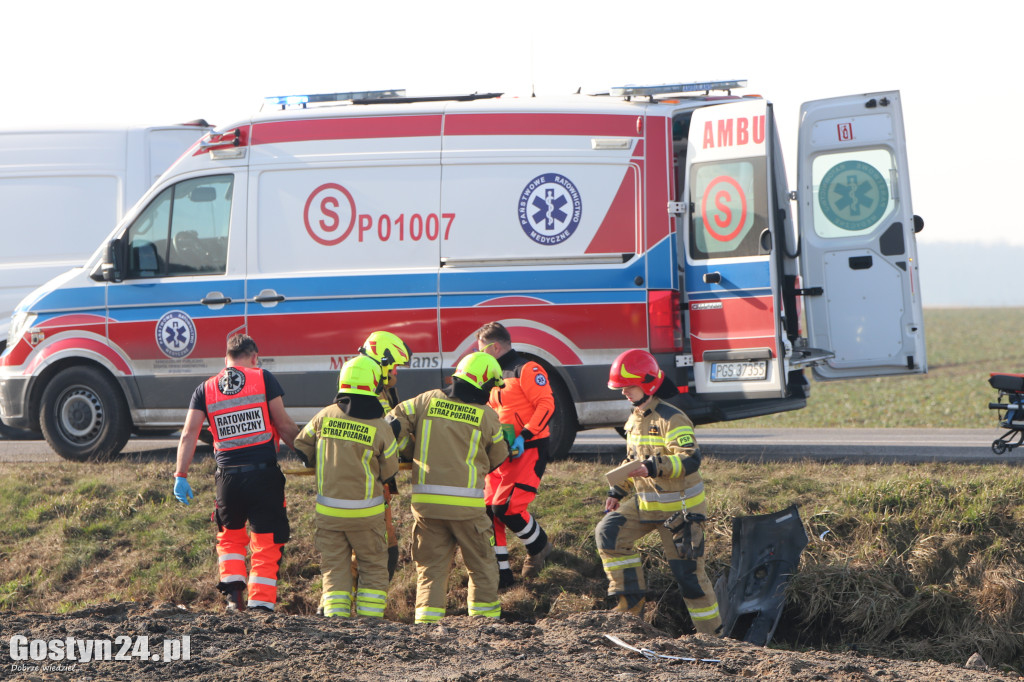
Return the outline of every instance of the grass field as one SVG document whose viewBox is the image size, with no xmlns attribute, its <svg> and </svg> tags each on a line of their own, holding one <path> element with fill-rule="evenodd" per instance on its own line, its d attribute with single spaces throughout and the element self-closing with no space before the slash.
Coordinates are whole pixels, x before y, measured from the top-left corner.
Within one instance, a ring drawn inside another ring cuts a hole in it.
<svg viewBox="0 0 1024 682">
<path fill-rule="evenodd" d="M 1024 469 L 999 465 L 855 465 L 806 463 L 748 464 L 707 459 L 703 467 L 710 507 L 708 565 L 712 580 L 730 565 L 732 520 L 739 516 L 773 512 L 797 503 L 810 541 L 787 594 L 787 604 L 773 646 L 858 650 L 879 655 L 961 662 L 977 650 L 989 661 L 1024 670 L 1024 510 Z M 212 522 L 213 464 L 208 456 L 197 460 L 190 479 L 198 497 L 186 508 L 171 495 L 173 461 L 0 465 L 0 609 L 62 612 L 105 601 L 169 601 L 200 609 L 220 609 Z M 996 395 L 987 383 L 988 372 L 1024 370 L 1024 352 L 1016 349 L 1014 330 L 1024 328 L 1023 310 L 935 310 L 926 314 L 931 372 L 927 376 L 815 384 L 808 410 L 735 423 L 739 426 L 995 428 L 995 416 L 986 406 Z M 607 465 L 567 459 L 550 465 L 534 510 L 558 548 L 539 578 L 502 593 L 504 617 L 521 620 L 604 607 L 606 585 L 592 536 L 606 492 L 601 480 Z M 287 546 L 280 582 L 280 609 L 293 613 L 313 613 L 319 596 L 319 558 L 312 544 L 312 478 L 289 477 L 288 494 L 293 539 Z M 644 617 L 669 632 L 683 633 L 691 627 L 655 535 L 641 543 L 652 603 Z M 404 495 L 397 504 L 403 563 L 390 588 L 387 617 L 411 622 L 416 576 L 407 555 L 411 516 Z M 452 578 L 449 613 L 465 613 L 465 573 L 457 566 Z M 524 557 L 521 545 L 511 541 L 514 569 Z"/>
<path fill-rule="evenodd" d="M 1024 309 L 980 309 L 931 309 L 925 311 L 925 327 L 929 372 L 925 375 L 863 379 L 833 382 L 812 381 L 811 395 L 806 409 L 776 415 L 714 425 L 741 428 L 779 427 L 942 428 L 996 428 L 996 413 L 987 407 L 998 395 L 987 383 L 991 372 L 1024 373 Z"/>
</svg>

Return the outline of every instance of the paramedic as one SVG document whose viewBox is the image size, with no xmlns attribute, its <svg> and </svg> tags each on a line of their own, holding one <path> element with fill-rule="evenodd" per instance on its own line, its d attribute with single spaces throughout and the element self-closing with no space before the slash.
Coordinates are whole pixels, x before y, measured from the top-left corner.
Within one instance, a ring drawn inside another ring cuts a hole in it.
<svg viewBox="0 0 1024 682">
<path fill-rule="evenodd" d="M 377 396 L 386 413 L 391 410 L 399 402 L 396 390 L 398 367 L 406 364 L 411 360 L 412 354 L 407 345 L 395 334 L 385 331 L 372 332 L 358 351 L 373 359 L 380 365 L 384 374 L 384 381 Z M 387 565 L 389 581 L 393 576 L 398 564 L 398 536 L 393 520 L 392 495 L 397 492 L 395 482 L 391 480 L 391 485 L 385 486 L 384 495 L 386 508 L 385 517 L 388 545 L 388 558 Z"/>
<path fill-rule="evenodd" d="M 499 568 L 499 588 L 510 587 L 514 580 L 507 549 L 506 528 L 512 530 L 523 542 L 528 554 L 522 568 L 522 576 L 532 578 L 538 575 L 553 547 L 545 531 L 527 509 L 536 496 L 548 459 L 549 433 L 548 423 L 554 411 L 554 399 L 547 374 L 539 364 L 520 355 L 511 345 L 511 335 L 500 322 L 490 322 L 477 331 L 477 348 L 496 358 L 501 368 L 505 386 L 491 390 L 489 405 L 497 411 L 501 424 L 512 424 L 516 437 L 509 460 L 487 477 L 485 497 L 489 516 L 493 519 L 495 540 L 494 550 Z"/>
<path fill-rule="evenodd" d="M 611 365 L 608 386 L 621 392 L 635 407 L 625 425 L 627 440 L 627 461 L 636 461 L 636 467 L 631 474 L 632 492 L 616 485 L 610 489 L 605 504 L 605 515 L 594 530 L 597 548 L 610 582 L 608 594 L 619 599 L 615 610 L 641 615 L 644 606 L 646 585 L 640 555 L 634 544 L 653 530 L 658 530 L 671 571 L 680 587 L 689 614 L 698 633 L 717 634 L 722 624 L 714 591 L 705 571 L 703 522 L 706 518 L 707 506 L 702 479 L 698 471 L 701 461 L 700 449 L 695 441 L 692 423 L 682 411 L 662 400 L 679 391 L 657 366 L 655 358 L 645 350 L 629 350 L 619 355 Z M 677 511 L 680 524 L 676 535 L 662 524 Z"/>
<path fill-rule="evenodd" d="M 249 593 L 248 608 L 272 611 L 276 603 L 276 586 L 283 546 L 289 540 L 289 525 L 285 508 L 284 477 L 277 464 L 278 438 L 291 447 L 299 429 L 284 409 L 282 388 L 272 373 L 261 369 L 257 346 L 250 336 L 237 334 L 228 339 L 225 369 L 199 386 L 193 394 L 178 446 L 174 493 L 177 499 L 187 505 L 194 494 L 186 478 L 204 421 L 209 421 L 217 466 L 215 519 L 218 527 L 217 541 L 220 581 L 217 587 L 227 598 L 228 610 L 244 610 L 243 593 L 248 582 Z M 246 547 L 252 545 L 251 571 L 246 579 Z M 248 520 L 252 538 L 245 529 Z"/>
<path fill-rule="evenodd" d="M 491 387 L 502 383 L 501 371 L 495 359 L 486 353 L 473 352 L 458 362 L 451 386 L 426 392 L 399 404 L 388 417 L 399 440 L 400 452 L 404 440 L 415 433 L 412 475 L 412 508 L 414 519 L 412 555 L 418 573 L 415 619 L 416 624 L 436 622 L 444 618 L 449 574 L 456 547 L 460 549 L 469 577 L 467 602 L 469 615 L 499 618 L 501 612 L 498 590 L 498 570 L 491 550 L 492 524 L 486 513 L 483 488 L 485 477 L 507 458 L 508 450 L 497 415 L 487 404 Z"/>
<path fill-rule="evenodd" d="M 350 616 L 354 596 L 357 615 L 382 618 L 387 599 L 388 567 L 384 494 L 385 484 L 392 481 L 398 470 L 396 441 L 378 397 L 384 383 L 384 375 L 379 364 L 370 357 L 359 355 L 344 363 L 340 373 L 339 390 L 335 402 L 322 410 L 304 427 L 295 441 L 295 449 L 305 454 L 316 470 L 315 545 L 322 558 L 324 616 Z M 353 595 L 352 554 L 358 559 L 359 579 L 357 593 Z"/>
</svg>

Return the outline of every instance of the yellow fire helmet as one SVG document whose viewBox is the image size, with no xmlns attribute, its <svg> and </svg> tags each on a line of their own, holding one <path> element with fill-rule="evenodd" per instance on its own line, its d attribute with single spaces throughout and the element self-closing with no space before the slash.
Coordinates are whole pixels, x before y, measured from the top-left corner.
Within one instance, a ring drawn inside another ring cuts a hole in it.
<svg viewBox="0 0 1024 682">
<path fill-rule="evenodd" d="M 399 366 L 407 364 L 412 359 L 412 353 L 404 342 L 395 334 L 385 331 L 375 331 L 369 335 L 363 345 L 359 348 L 359 352 L 377 361 L 386 373 L 393 366 Z"/>
<path fill-rule="evenodd" d="M 487 353 L 478 351 L 466 355 L 457 365 L 454 376 L 463 380 L 482 390 L 489 390 L 493 386 L 505 386 L 501 368 L 496 359 Z"/>
<path fill-rule="evenodd" d="M 380 365 L 373 359 L 365 355 L 358 355 L 344 363 L 339 373 L 338 393 L 344 393 L 377 396 L 383 388 L 384 374 Z"/>
</svg>

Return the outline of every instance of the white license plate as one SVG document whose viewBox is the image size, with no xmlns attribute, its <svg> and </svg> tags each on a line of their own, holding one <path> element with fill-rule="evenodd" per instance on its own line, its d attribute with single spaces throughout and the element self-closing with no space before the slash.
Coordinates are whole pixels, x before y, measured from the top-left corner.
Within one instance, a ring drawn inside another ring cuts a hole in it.
<svg viewBox="0 0 1024 682">
<path fill-rule="evenodd" d="M 736 362 L 715 362 L 711 364 L 711 381 L 726 381 L 767 380 L 767 360 L 760 361 Z"/>
</svg>

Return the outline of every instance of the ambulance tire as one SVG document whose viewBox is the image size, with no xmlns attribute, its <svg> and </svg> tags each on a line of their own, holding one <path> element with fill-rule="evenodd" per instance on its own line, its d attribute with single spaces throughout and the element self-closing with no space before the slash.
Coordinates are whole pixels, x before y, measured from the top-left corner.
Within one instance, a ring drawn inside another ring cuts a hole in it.
<svg viewBox="0 0 1024 682">
<path fill-rule="evenodd" d="M 554 413 L 548 424 L 550 433 L 549 450 L 549 460 L 561 460 L 567 457 L 574 442 L 578 429 L 578 421 L 574 404 L 570 392 L 555 370 L 546 363 L 540 362 L 548 374 L 555 403 Z"/>
<path fill-rule="evenodd" d="M 119 453 L 130 439 L 132 425 L 127 404 L 120 390 L 112 378 L 100 369 L 86 366 L 74 366 L 57 373 L 46 386 L 43 392 L 40 406 L 42 431 L 49 445 L 59 456 L 72 461 L 101 461 Z"/>
</svg>

